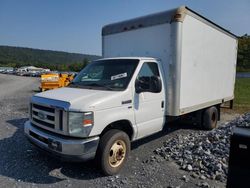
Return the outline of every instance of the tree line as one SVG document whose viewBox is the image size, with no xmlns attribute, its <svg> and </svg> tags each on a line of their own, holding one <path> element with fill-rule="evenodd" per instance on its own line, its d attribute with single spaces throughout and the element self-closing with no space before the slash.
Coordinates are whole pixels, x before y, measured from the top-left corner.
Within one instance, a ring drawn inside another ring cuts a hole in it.
<svg viewBox="0 0 250 188">
<path fill-rule="evenodd" d="M 17 47 L 5 46 L 0 46 L 0 66 L 8 66 L 12 67 L 17 68 L 24 66 L 35 66 L 43 68 L 48 68 L 52 70 L 67 71 L 74 71 L 78 72 L 90 62 L 96 59 L 100 58 L 100 56 L 84 54 L 73 53 L 63 52 L 48 50 L 43 50 L 28 48 Z"/>
<path fill-rule="evenodd" d="M 250 72 L 250 35 L 246 34 L 242 36 L 241 36 L 238 41 L 238 48 L 237 65 L 237 71 L 244 72 Z"/>
</svg>

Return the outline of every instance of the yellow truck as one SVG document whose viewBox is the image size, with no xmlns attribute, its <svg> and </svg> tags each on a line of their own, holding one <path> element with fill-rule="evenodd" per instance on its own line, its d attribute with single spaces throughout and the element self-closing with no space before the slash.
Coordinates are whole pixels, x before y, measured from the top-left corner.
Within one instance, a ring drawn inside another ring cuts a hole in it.
<svg viewBox="0 0 250 188">
<path fill-rule="evenodd" d="M 40 89 L 41 91 L 45 91 L 47 90 L 59 88 L 67 86 L 73 79 L 75 77 L 71 74 L 63 73 L 49 73 L 45 74 L 42 74 L 41 77 L 41 84 Z"/>
</svg>

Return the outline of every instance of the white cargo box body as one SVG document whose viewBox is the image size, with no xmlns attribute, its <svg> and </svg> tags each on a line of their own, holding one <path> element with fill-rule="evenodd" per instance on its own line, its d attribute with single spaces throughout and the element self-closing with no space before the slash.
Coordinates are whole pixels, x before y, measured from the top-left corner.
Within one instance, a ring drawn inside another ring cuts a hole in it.
<svg viewBox="0 0 250 188">
<path fill-rule="evenodd" d="M 237 49 L 237 37 L 229 32 L 186 7 L 181 7 L 176 9 L 121 22 L 105 26 L 102 31 L 103 53 L 103 57 L 133 57 L 137 56 L 158 58 L 162 63 L 166 93 L 166 115 L 173 116 L 177 116 L 234 99 L 234 89 L 236 69 Z"/>
</svg>

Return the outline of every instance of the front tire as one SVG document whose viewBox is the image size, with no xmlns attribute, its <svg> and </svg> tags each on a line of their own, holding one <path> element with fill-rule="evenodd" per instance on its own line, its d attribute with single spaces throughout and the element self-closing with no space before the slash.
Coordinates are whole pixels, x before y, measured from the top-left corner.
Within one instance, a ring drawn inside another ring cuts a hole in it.
<svg viewBox="0 0 250 188">
<path fill-rule="evenodd" d="M 125 132 L 115 129 L 111 129 L 102 136 L 99 145 L 97 153 L 97 159 L 100 167 L 102 171 L 105 175 L 114 175 L 120 172 L 125 163 L 126 162 L 130 152 L 130 140 L 128 136 Z"/>
</svg>

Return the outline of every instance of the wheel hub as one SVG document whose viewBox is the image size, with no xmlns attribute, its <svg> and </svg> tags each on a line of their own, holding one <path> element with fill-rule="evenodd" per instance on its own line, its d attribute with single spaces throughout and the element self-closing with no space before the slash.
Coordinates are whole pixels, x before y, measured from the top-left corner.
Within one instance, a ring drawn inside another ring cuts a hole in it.
<svg viewBox="0 0 250 188">
<path fill-rule="evenodd" d="M 124 142 L 125 141 L 119 140 L 115 142 L 113 142 L 115 143 L 111 146 L 109 154 L 109 164 L 113 167 L 117 167 L 122 164 L 122 163 L 124 160 L 126 153 L 126 146 Z"/>
</svg>

